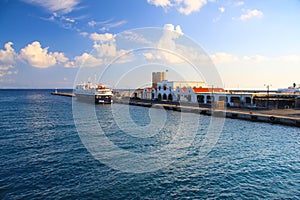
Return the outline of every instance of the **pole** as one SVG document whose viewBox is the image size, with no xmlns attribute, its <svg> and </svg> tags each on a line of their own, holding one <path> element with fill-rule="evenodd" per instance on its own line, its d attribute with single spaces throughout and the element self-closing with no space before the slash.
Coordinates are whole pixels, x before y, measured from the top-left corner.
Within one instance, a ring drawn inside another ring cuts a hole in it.
<svg viewBox="0 0 300 200">
<path fill-rule="evenodd" d="M 263 85 L 267 87 L 267 103 L 266 108 L 268 111 L 269 107 L 269 94 L 270 86 L 273 86 L 270 84 L 265 84 Z"/>
</svg>

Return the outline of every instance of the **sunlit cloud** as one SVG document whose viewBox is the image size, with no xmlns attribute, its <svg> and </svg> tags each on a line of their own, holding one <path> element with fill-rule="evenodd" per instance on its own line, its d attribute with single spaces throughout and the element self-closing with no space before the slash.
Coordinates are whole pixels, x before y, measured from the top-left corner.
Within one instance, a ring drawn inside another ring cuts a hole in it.
<svg viewBox="0 0 300 200">
<path fill-rule="evenodd" d="M 158 42 L 157 47 L 162 50 L 161 51 L 149 52 L 143 54 L 144 58 L 145 58 L 149 60 L 163 60 L 168 62 L 169 63 L 177 64 L 183 62 L 183 59 L 176 54 L 180 53 L 178 49 L 174 40 L 178 38 L 183 35 L 183 32 L 180 26 L 180 25 L 175 26 L 172 24 L 165 24 L 164 27 L 164 31 L 162 36 Z M 168 52 L 164 51 L 164 49 L 168 49 Z"/>
<path fill-rule="evenodd" d="M 20 50 L 20 58 L 27 62 L 30 65 L 34 67 L 41 68 L 47 68 L 53 66 L 57 64 L 64 63 L 68 61 L 68 59 L 63 53 L 59 52 L 48 52 L 48 47 L 42 48 L 41 44 L 37 41 L 35 41 Z"/>
<path fill-rule="evenodd" d="M 224 13 L 225 12 L 225 8 L 223 7 L 219 7 L 221 8 L 218 8 L 221 13 Z"/>
<path fill-rule="evenodd" d="M 50 12 L 58 12 L 62 14 L 66 14 L 71 12 L 79 5 L 80 1 L 78 0 L 63 0 L 65 1 L 57 0 L 23 0 L 24 2 L 35 5 L 43 7 L 45 9 Z"/>
<path fill-rule="evenodd" d="M 253 10 L 248 10 L 245 12 L 247 13 L 242 15 L 238 18 L 242 20 L 247 20 L 253 18 L 259 18 L 263 17 L 263 12 L 259 10 L 255 9 Z"/>
<path fill-rule="evenodd" d="M 91 38 L 93 41 L 104 42 L 112 39 L 116 36 L 114 34 L 108 33 L 100 34 L 96 33 L 92 33 L 90 36 L 90 40 Z"/>
<path fill-rule="evenodd" d="M 147 0 L 148 3 L 153 5 L 157 7 L 161 7 L 166 11 L 170 9 L 170 8 L 174 8 L 180 13 L 185 15 L 189 15 L 194 12 L 199 12 L 201 8 L 207 4 L 207 2 L 215 2 L 212 0 L 209 1 L 205 0 Z"/>
<path fill-rule="evenodd" d="M 7 42 L 4 46 L 4 50 L 0 49 L 0 77 L 2 77 L 6 75 L 12 75 L 18 73 L 17 71 L 12 71 L 16 62 L 17 57 L 17 53 L 15 51 L 12 47 L 13 43 L 11 42 Z"/>
</svg>

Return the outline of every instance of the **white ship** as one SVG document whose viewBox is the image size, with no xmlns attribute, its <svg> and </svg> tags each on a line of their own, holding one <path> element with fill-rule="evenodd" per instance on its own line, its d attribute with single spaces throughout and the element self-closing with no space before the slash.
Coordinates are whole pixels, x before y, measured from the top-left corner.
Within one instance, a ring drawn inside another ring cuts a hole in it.
<svg viewBox="0 0 300 200">
<path fill-rule="evenodd" d="M 74 93 L 77 99 L 79 100 L 83 100 L 91 102 L 95 102 L 97 104 L 109 104 L 113 103 L 112 96 L 113 96 L 112 89 L 108 88 L 103 85 L 95 85 L 89 82 L 88 83 L 78 84 L 74 90 Z"/>
</svg>

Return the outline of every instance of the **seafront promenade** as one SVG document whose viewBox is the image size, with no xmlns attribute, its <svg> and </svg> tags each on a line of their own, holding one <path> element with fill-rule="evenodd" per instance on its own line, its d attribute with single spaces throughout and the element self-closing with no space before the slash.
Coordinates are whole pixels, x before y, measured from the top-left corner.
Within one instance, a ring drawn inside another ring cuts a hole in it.
<svg viewBox="0 0 300 200">
<path fill-rule="evenodd" d="M 230 108 L 218 109 L 205 106 L 205 107 L 197 104 L 193 104 L 173 102 L 156 101 L 144 100 L 120 99 L 115 99 L 114 103 L 126 104 L 138 106 L 150 107 L 154 107 L 154 108 L 171 110 L 181 112 L 187 112 L 200 114 L 218 117 L 223 117 L 235 119 L 245 120 L 257 122 L 264 122 L 274 124 L 278 124 L 292 126 L 300 127 L 300 110 L 296 109 L 282 109 L 262 110 L 248 109 L 234 108 Z M 71 97 L 75 97 L 75 93 L 58 92 L 56 91 L 51 93 L 53 95 L 66 96 Z"/>
<path fill-rule="evenodd" d="M 284 109 L 262 110 L 247 109 L 235 108 L 229 108 L 219 109 L 207 107 L 202 107 L 197 104 L 193 104 L 181 103 L 183 104 L 175 103 L 171 103 L 154 101 L 132 100 L 123 100 L 119 99 L 114 102 L 119 103 L 140 106 L 171 110 L 182 112 L 187 112 L 200 114 L 218 117 L 224 117 L 228 118 L 244 120 L 258 122 L 265 122 L 269 123 L 300 127 L 300 110 L 292 109 Z"/>
</svg>

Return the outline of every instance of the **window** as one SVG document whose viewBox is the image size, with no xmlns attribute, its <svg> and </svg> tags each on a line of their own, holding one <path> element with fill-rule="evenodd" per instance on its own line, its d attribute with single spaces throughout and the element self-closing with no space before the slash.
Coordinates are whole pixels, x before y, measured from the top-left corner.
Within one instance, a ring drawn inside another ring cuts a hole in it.
<svg viewBox="0 0 300 200">
<path fill-rule="evenodd" d="M 190 103 L 191 99 L 191 97 L 190 93 L 187 97 L 187 99 Z"/>
<path fill-rule="evenodd" d="M 204 95 L 197 95 L 197 99 L 198 103 L 204 103 Z"/>
<path fill-rule="evenodd" d="M 169 94 L 168 96 L 168 100 L 171 101 L 173 100 L 173 98 L 172 94 Z"/>
<path fill-rule="evenodd" d="M 247 104 L 251 104 L 251 98 L 249 97 L 245 97 L 245 103 Z"/>
<path fill-rule="evenodd" d="M 158 94 L 158 100 L 161 101 L 162 97 L 161 98 L 161 94 Z"/>
<path fill-rule="evenodd" d="M 222 101 L 227 102 L 227 99 L 229 99 L 225 96 L 219 96 L 219 101 Z"/>
<path fill-rule="evenodd" d="M 164 83 L 163 90 L 166 90 L 167 88 L 167 87 Z"/>
<path fill-rule="evenodd" d="M 214 102 L 214 96 L 208 95 L 207 98 L 207 103 L 211 103 Z"/>
<path fill-rule="evenodd" d="M 167 100 L 167 95 L 165 94 L 163 94 L 163 100 Z"/>
<path fill-rule="evenodd" d="M 235 103 L 240 103 L 240 97 L 234 97 L 234 96 L 230 98 L 230 102 Z"/>
</svg>

